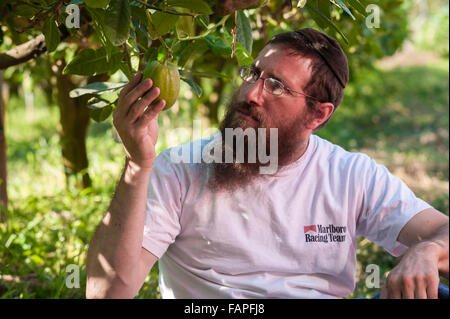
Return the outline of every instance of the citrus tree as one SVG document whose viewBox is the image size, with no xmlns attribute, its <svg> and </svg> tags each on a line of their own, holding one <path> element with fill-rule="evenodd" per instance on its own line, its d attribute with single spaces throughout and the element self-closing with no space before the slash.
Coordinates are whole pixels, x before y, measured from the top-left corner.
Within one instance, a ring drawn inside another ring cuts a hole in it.
<svg viewBox="0 0 450 319">
<path fill-rule="evenodd" d="M 206 116 L 213 124 L 219 121 L 218 108 L 223 96 L 227 94 L 226 85 L 236 73 L 236 65 L 249 65 L 262 47 L 275 33 L 306 27 L 318 28 L 338 39 L 349 56 L 351 71 L 369 66 L 377 58 L 395 53 L 407 35 L 407 13 L 411 1 L 403 0 L 378 1 L 374 0 L 244 0 L 240 1 L 230 0 L 83 0 L 64 1 L 46 0 L 2 0 L 0 4 L 0 71 L 26 62 L 37 81 L 53 83 L 49 88 L 60 109 L 60 124 L 59 131 L 66 175 L 79 176 L 79 186 L 84 187 L 90 186 L 85 140 L 90 118 L 96 121 L 105 121 L 114 110 L 119 91 L 133 74 L 153 61 L 175 65 L 181 80 L 190 87 L 196 97 L 189 106 L 192 116 L 200 111 L 196 106 L 203 102 L 207 107 L 201 116 Z M 3 129 L 5 106 L 0 95 L 0 177 L 1 181 L 0 202 L 7 203 L 6 188 L 6 148 Z M 209 99 L 203 91 L 206 80 L 220 98 Z"/>
</svg>

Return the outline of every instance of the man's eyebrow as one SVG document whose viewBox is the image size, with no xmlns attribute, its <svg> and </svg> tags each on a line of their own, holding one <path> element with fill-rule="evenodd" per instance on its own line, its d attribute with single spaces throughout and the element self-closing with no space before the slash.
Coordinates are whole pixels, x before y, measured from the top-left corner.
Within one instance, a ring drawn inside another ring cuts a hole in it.
<svg viewBox="0 0 450 319">
<path fill-rule="evenodd" d="M 270 72 L 266 71 L 267 75 L 271 78 L 275 79 L 279 81 L 284 85 L 288 87 L 290 87 L 290 85 L 286 85 L 286 82 L 282 79 Z M 260 74 L 262 70 L 253 63 L 250 67 L 256 70 L 257 70 Z"/>
</svg>

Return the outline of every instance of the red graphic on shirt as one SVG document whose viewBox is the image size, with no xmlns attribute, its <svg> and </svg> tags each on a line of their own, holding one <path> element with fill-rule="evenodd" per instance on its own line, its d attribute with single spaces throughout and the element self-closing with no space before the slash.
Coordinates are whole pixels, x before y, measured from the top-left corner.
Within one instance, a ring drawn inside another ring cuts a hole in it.
<svg viewBox="0 0 450 319">
<path fill-rule="evenodd" d="M 311 231 L 317 232 L 317 228 L 316 225 L 311 225 L 309 226 L 304 226 L 304 233 L 308 233 L 306 232 Z"/>
</svg>

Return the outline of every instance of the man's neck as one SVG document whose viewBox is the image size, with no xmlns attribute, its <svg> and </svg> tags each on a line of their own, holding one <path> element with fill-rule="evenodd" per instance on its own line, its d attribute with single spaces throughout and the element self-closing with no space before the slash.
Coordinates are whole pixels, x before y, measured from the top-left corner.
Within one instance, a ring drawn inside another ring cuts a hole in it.
<svg viewBox="0 0 450 319">
<path fill-rule="evenodd" d="M 285 166 L 292 164 L 301 158 L 307 150 L 309 145 L 309 142 L 311 134 L 308 134 L 304 139 L 300 140 L 300 141 L 297 146 L 295 151 L 292 154 L 285 162 L 280 165 Z"/>
</svg>

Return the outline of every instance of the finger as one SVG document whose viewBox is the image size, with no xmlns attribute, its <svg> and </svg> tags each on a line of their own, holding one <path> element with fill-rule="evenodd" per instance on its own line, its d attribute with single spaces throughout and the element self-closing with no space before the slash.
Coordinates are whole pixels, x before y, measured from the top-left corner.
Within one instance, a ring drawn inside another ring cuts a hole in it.
<svg viewBox="0 0 450 319">
<path fill-rule="evenodd" d="M 434 275 L 433 278 L 431 278 L 428 280 L 426 290 L 428 300 L 429 299 L 438 299 L 439 278 L 438 276 L 437 279 Z"/>
<path fill-rule="evenodd" d="M 146 91 L 150 89 L 153 84 L 152 80 L 150 79 L 145 79 L 125 96 L 123 102 L 124 105 L 128 105 L 126 114 L 128 114 L 129 111 L 131 106 L 134 103 L 146 93 Z"/>
<path fill-rule="evenodd" d="M 119 102 L 118 106 L 120 107 L 118 113 L 120 117 L 126 116 L 129 110 L 130 106 L 138 100 L 152 85 L 152 80 L 150 79 L 146 79 L 140 83 L 132 88 L 132 90 L 130 91 L 124 96 L 122 98 Z"/>
<path fill-rule="evenodd" d="M 115 117 L 116 115 L 120 117 L 125 116 L 127 109 L 128 106 L 123 104 L 123 101 L 125 97 L 130 91 L 136 87 L 136 85 L 140 82 L 142 75 L 141 71 L 135 74 L 135 75 L 130 81 L 121 91 L 119 95 L 119 97 L 116 109 L 114 113 Z"/>
<path fill-rule="evenodd" d="M 414 298 L 417 299 L 427 299 L 427 286 L 426 282 L 422 279 L 418 278 L 416 281 L 415 285 L 414 294 Z"/>
<path fill-rule="evenodd" d="M 387 286 L 383 286 L 380 291 L 380 299 L 387 299 L 388 297 L 388 291 L 386 287 Z"/>
<path fill-rule="evenodd" d="M 401 294 L 401 298 L 406 299 L 414 299 L 415 294 L 414 292 L 416 287 L 415 286 L 414 281 L 412 278 L 408 277 L 406 278 L 404 278 L 402 282 L 403 282 L 402 287 Z"/>
<path fill-rule="evenodd" d="M 142 73 L 141 72 L 137 72 L 132 78 L 129 82 L 121 91 L 119 95 L 119 102 L 140 82 L 142 75 Z"/>
<path fill-rule="evenodd" d="M 164 108 L 167 102 L 163 99 L 156 103 L 149 106 L 136 123 L 138 127 L 143 127 L 148 126 L 148 125 L 152 120 L 156 118 L 156 117 Z"/>
<path fill-rule="evenodd" d="M 401 297 L 401 290 L 397 280 L 391 280 L 389 281 L 388 282 L 388 294 L 387 298 L 392 299 L 400 299 Z"/>
<path fill-rule="evenodd" d="M 132 123 L 134 123 L 142 114 L 147 106 L 148 106 L 158 97 L 160 93 L 160 89 L 156 87 L 155 87 L 148 92 L 139 100 L 131 106 L 127 115 L 127 119 Z"/>
</svg>

